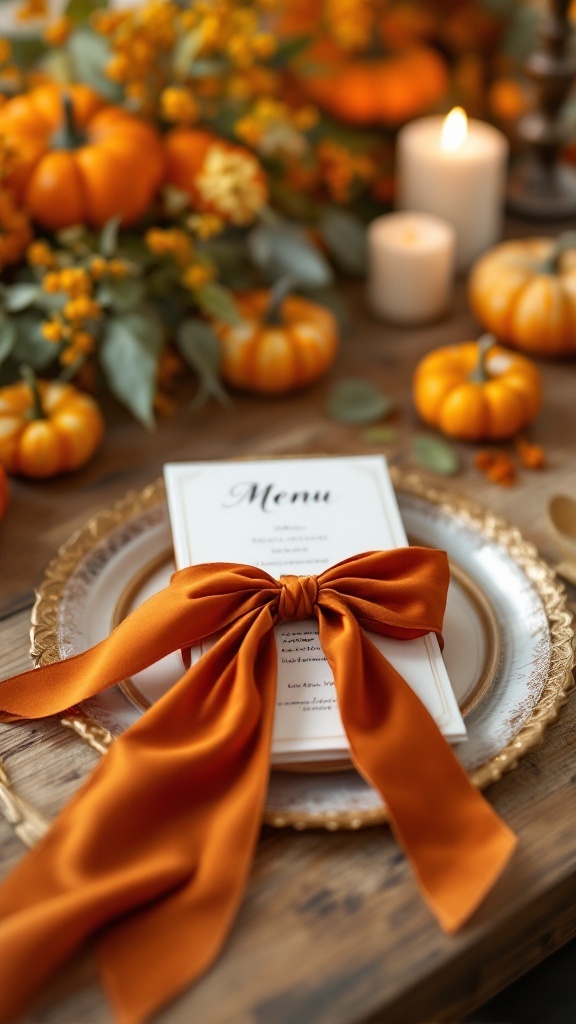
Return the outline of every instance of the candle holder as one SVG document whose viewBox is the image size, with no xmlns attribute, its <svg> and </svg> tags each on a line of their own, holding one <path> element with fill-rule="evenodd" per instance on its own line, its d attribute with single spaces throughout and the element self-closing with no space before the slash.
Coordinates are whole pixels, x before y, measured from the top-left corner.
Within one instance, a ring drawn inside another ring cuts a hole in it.
<svg viewBox="0 0 576 1024">
<path fill-rule="evenodd" d="M 548 0 L 548 10 L 540 29 L 541 47 L 529 57 L 524 69 L 536 86 L 537 108 L 522 118 L 518 125 L 518 135 L 530 150 L 511 173 L 508 188 L 508 206 L 512 212 L 532 218 L 563 218 L 576 213 L 576 171 L 558 161 L 559 150 L 567 143 L 566 127 L 561 117 L 561 110 L 576 75 L 576 58 L 570 50 L 571 27 L 568 16 L 570 0 Z"/>
</svg>

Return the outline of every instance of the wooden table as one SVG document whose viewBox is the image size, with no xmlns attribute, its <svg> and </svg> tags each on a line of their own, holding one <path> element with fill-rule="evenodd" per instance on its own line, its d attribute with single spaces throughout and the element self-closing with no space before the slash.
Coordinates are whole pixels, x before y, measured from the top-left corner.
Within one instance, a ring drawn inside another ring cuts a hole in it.
<svg viewBox="0 0 576 1024">
<path fill-rule="evenodd" d="M 362 1024 L 458 1020 L 576 934 L 576 701 L 570 700 L 538 748 L 488 792 L 489 799 L 520 836 L 520 847 L 512 866 L 469 925 L 456 937 L 443 936 L 418 895 L 409 869 L 386 827 L 335 833 L 264 829 L 244 903 L 220 961 L 196 987 L 158 1016 L 164 1024 L 230 1024 Z M 416 359 L 432 346 L 476 336 L 462 286 L 451 319 L 430 328 L 409 331 L 380 325 L 365 312 L 361 285 L 347 287 L 354 320 L 330 377 L 306 393 L 275 400 L 238 397 L 229 411 L 213 406 L 192 413 L 182 401 L 175 417 L 161 420 L 157 432 L 149 435 L 111 402 L 106 411 L 109 427 L 103 449 L 90 465 L 74 476 L 44 484 L 13 482 L 10 510 L 0 528 L 0 677 L 28 668 L 28 632 L 35 587 L 60 544 L 93 513 L 157 478 L 165 461 L 255 455 L 374 452 L 358 429 L 332 422 L 323 411 L 325 396 L 333 380 L 350 375 L 368 377 L 397 399 L 400 444 L 389 451 L 401 467 L 410 468 L 407 440 L 419 428 L 408 389 Z M 488 483 L 472 464 L 473 450 L 462 446 L 463 472 L 448 485 L 513 520 L 552 562 L 560 557 L 544 519 L 548 497 L 562 491 L 576 496 L 575 420 L 576 364 L 542 364 L 546 393 L 534 436 L 545 445 L 550 466 L 542 473 L 524 472 L 517 486 L 503 489 Z M 50 817 L 65 803 L 95 760 L 95 755 L 56 723 L 0 727 L 0 752 L 14 786 L 37 808 Z M 112 1018 L 86 953 L 61 972 L 25 1020 L 37 1024 L 103 1024 Z M 3 874 L 24 854 L 24 846 L 0 816 L 0 861 Z"/>
</svg>

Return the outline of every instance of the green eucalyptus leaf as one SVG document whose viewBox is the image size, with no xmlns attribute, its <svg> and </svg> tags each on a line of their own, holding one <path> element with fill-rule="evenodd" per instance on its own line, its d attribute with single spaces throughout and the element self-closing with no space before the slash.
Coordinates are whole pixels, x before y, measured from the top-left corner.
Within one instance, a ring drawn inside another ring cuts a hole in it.
<svg viewBox="0 0 576 1024">
<path fill-rule="evenodd" d="M 394 404 L 391 398 L 383 393 L 369 381 L 359 378 L 350 378 L 342 380 L 335 384 L 330 393 L 328 401 L 327 410 L 331 417 L 345 423 L 357 425 L 365 425 L 374 423 L 386 417 L 394 409 Z"/>
<path fill-rule="evenodd" d="M 460 459 L 452 445 L 440 438 L 429 435 L 416 435 L 412 440 L 412 453 L 415 460 L 424 468 L 435 474 L 450 476 L 456 474 L 460 468 Z"/>
<path fill-rule="evenodd" d="M 352 213 L 333 207 L 329 207 L 323 213 L 320 223 L 320 231 L 330 254 L 340 269 L 349 274 L 357 276 L 364 276 L 367 270 L 367 252 L 366 229 L 362 221 Z"/>
<path fill-rule="evenodd" d="M 199 381 L 199 397 L 203 399 L 212 396 L 223 405 L 230 405 L 230 397 L 222 385 L 219 377 L 220 355 L 220 347 L 215 334 L 208 324 L 199 319 L 187 319 L 180 326 L 176 335 L 176 341 L 178 348 L 186 362 L 197 374 Z"/>
<path fill-rule="evenodd" d="M 389 426 L 373 426 L 362 432 L 362 438 L 366 443 L 377 446 L 390 444 L 396 441 L 397 437 L 397 432 L 396 428 Z"/>
<path fill-rule="evenodd" d="M 128 313 L 109 318 L 105 326 L 100 347 L 100 360 L 111 391 L 133 414 L 142 424 L 150 429 L 154 427 L 153 405 L 156 387 L 156 378 L 158 362 L 163 345 L 163 328 L 152 307 L 141 311 Z"/>
<path fill-rule="evenodd" d="M 121 86 L 111 81 L 105 74 L 105 69 L 110 57 L 110 51 L 106 40 L 87 29 L 81 28 L 70 37 L 68 48 L 74 62 L 75 75 L 78 80 L 90 86 L 111 102 L 120 102 L 123 94 Z"/>
<path fill-rule="evenodd" d="M 0 322 L 0 364 L 4 362 L 7 357 L 11 354 L 16 340 L 16 328 L 12 320 L 7 318 L 3 318 Z"/>
<path fill-rule="evenodd" d="M 47 45 L 44 41 L 41 34 L 35 31 L 23 31 L 18 33 L 2 32 L 2 38 L 10 44 L 11 52 L 12 62 L 22 69 L 27 69 L 35 66 L 43 54 L 48 49 Z"/>
<path fill-rule="evenodd" d="M 189 31 L 185 33 L 179 38 L 173 51 L 172 68 L 175 78 L 179 80 L 184 80 L 190 75 L 194 61 L 201 49 L 203 40 L 203 32 L 201 27 L 195 31 Z"/>
<path fill-rule="evenodd" d="M 110 259 L 116 255 L 118 247 L 120 224 L 120 217 L 114 216 L 105 223 L 102 229 L 99 240 L 99 250 L 102 256 L 106 259 Z"/>
<path fill-rule="evenodd" d="M 96 299 L 102 306 L 110 308 L 119 313 L 127 312 L 135 309 L 142 304 L 145 296 L 145 287 L 141 279 L 132 277 L 124 278 L 110 278 L 102 282 L 99 286 L 96 293 Z"/>
<path fill-rule="evenodd" d="M 74 79 L 74 66 L 69 54 L 63 47 L 55 47 L 44 55 L 42 62 L 42 68 L 51 80 L 61 85 L 69 85 Z"/>
<path fill-rule="evenodd" d="M 329 265 L 323 256 L 311 243 L 302 229 L 285 223 L 278 224 L 262 224 L 251 231 L 248 237 L 249 252 L 253 261 L 272 282 L 282 276 L 289 276 L 296 287 L 313 288 L 323 288 L 332 282 L 332 273 Z"/>
<path fill-rule="evenodd" d="M 29 365 L 35 371 L 42 370 L 55 360 L 59 351 L 59 346 L 46 340 L 41 333 L 41 321 L 35 314 L 26 312 L 12 320 L 16 329 L 16 335 L 11 354 L 12 358 L 18 365 L 23 364 Z"/>
<path fill-rule="evenodd" d="M 3 291 L 4 307 L 8 312 L 20 312 L 30 307 L 38 299 L 42 292 L 41 286 L 31 283 L 19 283 L 10 286 L 6 286 Z"/>
<path fill-rule="evenodd" d="M 210 317 L 235 326 L 243 322 L 232 292 L 217 282 L 209 282 L 194 291 L 195 300 L 202 311 Z"/>
</svg>

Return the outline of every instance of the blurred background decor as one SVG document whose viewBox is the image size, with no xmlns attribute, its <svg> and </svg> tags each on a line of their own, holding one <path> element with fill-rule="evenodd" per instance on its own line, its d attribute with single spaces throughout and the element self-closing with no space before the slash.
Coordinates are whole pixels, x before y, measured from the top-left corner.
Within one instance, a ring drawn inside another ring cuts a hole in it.
<svg viewBox="0 0 576 1024">
<path fill-rule="evenodd" d="M 492 121 L 507 133 L 531 101 L 522 63 L 536 45 L 540 6 L 518 0 L 202 0 L 188 4 L 159 0 L 123 5 L 93 0 L 26 0 L 1 4 L 0 75 L 0 385 L 18 380 L 21 366 L 95 390 L 105 386 L 147 428 L 173 407 L 178 378 L 188 367 L 198 381 L 197 400 L 229 401 L 221 370 L 223 337 L 242 320 L 237 294 L 270 287 L 287 276 L 295 293 L 326 306 L 342 321 L 342 305 L 333 274 L 366 274 L 366 224 L 390 205 L 394 196 L 394 145 L 397 132 L 408 120 L 461 103 L 471 115 Z"/>
</svg>

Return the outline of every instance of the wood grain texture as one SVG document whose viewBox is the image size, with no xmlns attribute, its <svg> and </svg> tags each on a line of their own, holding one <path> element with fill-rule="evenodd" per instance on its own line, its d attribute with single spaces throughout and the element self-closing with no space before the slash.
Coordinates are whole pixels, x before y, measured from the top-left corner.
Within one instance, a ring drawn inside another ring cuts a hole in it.
<svg viewBox="0 0 576 1024">
<path fill-rule="evenodd" d="M 571 699 L 538 748 L 488 792 L 488 798 L 520 836 L 519 852 L 500 883 L 462 934 L 449 938 L 441 933 L 417 894 L 411 873 L 386 827 L 336 834 L 263 830 L 245 900 L 221 959 L 201 982 L 157 1017 L 164 1024 L 309 1024 L 413 1024 L 424 1021 L 457 1021 L 576 933 L 576 702 Z M 329 421 L 323 410 L 330 382 L 344 375 L 367 376 L 397 399 L 399 443 L 385 453 L 407 470 L 410 435 L 420 428 L 412 408 L 409 385 L 416 360 L 432 346 L 474 337 L 477 332 L 461 286 L 451 319 L 433 327 L 408 331 L 380 325 L 364 311 L 361 286 L 346 286 L 354 321 L 330 377 L 306 393 L 275 400 L 238 397 L 231 411 L 210 407 L 193 414 L 182 401 L 178 413 L 149 436 L 112 403 L 107 410 L 109 429 L 101 454 L 78 475 L 41 485 L 14 481 L 10 510 L 0 529 L 0 678 L 28 668 L 28 631 L 34 588 L 59 545 L 91 515 L 158 476 L 165 460 L 287 454 L 377 452 L 362 440 L 362 431 Z M 546 502 L 556 492 L 576 494 L 574 406 L 576 363 L 542 364 L 546 400 L 533 435 L 546 446 L 550 465 L 543 473 L 523 473 L 514 489 L 491 486 L 473 467 L 473 449 L 460 445 L 464 470 L 450 486 L 509 518 L 554 562 L 560 557 L 546 524 Z M 19 792 L 44 814 L 52 817 L 74 792 L 97 756 L 54 721 L 0 728 L 0 754 Z M 113 1019 L 94 975 L 91 957 L 86 952 L 59 974 L 24 1020 L 28 1024 L 107 1024 Z M 0 816 L 0 871 L 5 874 L 25 851 Z"/>
</svg>

